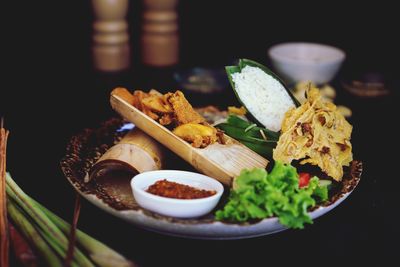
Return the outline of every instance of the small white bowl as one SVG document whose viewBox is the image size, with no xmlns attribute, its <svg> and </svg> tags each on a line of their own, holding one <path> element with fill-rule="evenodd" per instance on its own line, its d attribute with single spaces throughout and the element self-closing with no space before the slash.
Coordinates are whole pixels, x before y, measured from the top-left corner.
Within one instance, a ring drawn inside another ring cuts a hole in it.
<svg viewBox="0 0 400 267">
<path fill-rule="evenodd" d="M 199 217 L 208 213 L 214 209 L 221 197 L 224 189 L 221 183 L 216 180 L 204 175 L 197 173 L 185 171 L 171 170 L 159 170 L 146 172 L 136 175 L 131 181 L 131 185 L 134 197 L 137 203 L 142 207 L 160 214 L 180 218 L 192 218 Z M 147 192 L 148 187 L 158 181 L 164 179 L 200 189 L 213 190 L 217 193 L 209 197 L 196 199 L 177 199 L 158 196 Z"/>
<path fill-rule="evenodd" d="M 345 52 L 335 47 L 323 44 L 311 43 L 294 42 L 292 43 L 286 43 L 275 45 L 269 49 L 268 54 L 274 67 L 279 74 L 289 82 L 311 81 L 317 84 L 322 84 L 330 82 L 334 78 L 345 58 Z"/>
</svg>

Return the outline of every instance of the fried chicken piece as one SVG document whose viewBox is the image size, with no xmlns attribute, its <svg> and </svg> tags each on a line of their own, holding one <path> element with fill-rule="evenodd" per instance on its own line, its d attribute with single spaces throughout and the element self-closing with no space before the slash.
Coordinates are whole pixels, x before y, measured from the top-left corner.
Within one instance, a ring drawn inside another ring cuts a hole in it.
<svg viewBox="0 0 400 267">
<path fill-rule="evenodd" d="M 175 120 L 175 119 L 174 115 L 170 113 L 167 113 L 163 115 L 162 116 L 159 120 L 159 123 L 162 125 L 168 125 L 172 124 Z"/>
<path fill-rule="evenodd" d="M 140 90 L 135 90 L 133 94 L 134 98 L 134 100 L 133 105 L 140 110 L 143 110 L 144 106 L 143 106 L 142 102 L 144 98 L 148 97 L 148 94 Z"/>
<path fill-rule="evenodd" d="M 213 126 L 204 125 L 193 123 L 186 123 L 188 124 L 183 124 L 174 129 L 173 132 L 175 134 L 179 137 L 190 143 L 194 147 L 199 148 L 203 148 L 209 145 L 218 141 L 217 131 Z"/>
<path fill-rule="evenodd" d="M 205 119 L 195 111 L 191 105 L 187 100 L 182 92 L 178 90 L 174 93 L 167 93 L 165 96 L 168 102 L 171 104 L 179 125 L 189 123 L 205 123 Z"/>
<path fill-rule="evenodd" d="M 142 100 L 142 104 L 151 110 L 151 111 L 159 113 L 172 113 L 173 111 L 172 107 L 166 100 L 163 96 L 164 95 L 158 96 L 160 95 L 150 95 Z"/>
<path fill-rule="evenodd" d="M 151 89 L 148 94 L 151 95 L 159 96 L 163 96 L 164 95 L 155 89 Z"/>
<path fill-rule="evenodd" d="M 149 97 L 149 94 L 144 92 L 140 90 L 135 90 L 133 95 L 135 99 L 133 105 L 135 107 L 140 110 L 152 119 L 157 120 L 159 119 L 159 115 L 158 115 L 145 105 L 143 103 L 144 99 L 145 99 Z"/>
<path fill-rule="evenodd" d="M 148 116 L 157 121 L 162 125 L 172 125 L 171 128 L 177 126 L 173 131 L 178 136 L 188 142 L 194 147 L 199 148 L 203 148 L 216 142 L 223 144 L 225 144 L 225 140 L 223 132 L 218 130 L 212 126 L 210 126 L 202 116 L 194 110 L 181 91 L 177 91 L 174 93 L 168 93 L 164 95 L 153 89 L 148 93 L 146 93 L 140 90 L 136 90 L 132 95 L 126 88 L 116 88 L 112 93 L 119 96 L 141 111 Z"/>
<path fill-rule="evenodd" d="M 217 128 L 216 131 L 217 129 L 216 137 L 217 135 L 218 143 L 222 144 L 226 144 L 226 138 L 225 140 L 224 132 L 221 130 Z"/>
<path fill-rule="evenodd" d="M 129 104 L 134 105 L 136 102 L 136 97 L 131 94 L 126 88 L 120 87 L 116 87 L 112 92 L 113 94 L 118 96 L 122 98 L 124 100 L 128 102 Z"/>
<path fill-rule="evenodd" d="M 120 97 L 150 117 L 155 120 L 156 120 L 160 117 L 155 113 L 153 112 L 142 103 L 145 98 L 149 97 L 149 94 L 145 93 L 140 90 L 136 90 L 132 95 L 126 88 L 121 87 L 115 88 L 111 93 Z"/>
</svg>

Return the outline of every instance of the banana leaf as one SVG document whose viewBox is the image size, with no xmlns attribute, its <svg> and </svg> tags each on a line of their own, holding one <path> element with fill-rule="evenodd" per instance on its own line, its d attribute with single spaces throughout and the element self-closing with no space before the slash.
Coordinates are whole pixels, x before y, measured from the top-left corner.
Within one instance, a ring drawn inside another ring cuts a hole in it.
<svg viewBox="0 0 400 267">
<path fill-rule="evenodd" d="M 280 133 L 269 130 L 265 128 L 256 126 L 245 132 L 250 136 L 257 137 L 262 137 L 260 133 L 260 130 L 264 132 L 268 139 L 274 140 L 278 140 L 280 135 Z M 250 126 L 252 125 L 252 123 L 234 115 L 230 115 L 227 120 L 227 124 L 231 126 L 245 130 L 246 129 Z"/>
<path fill-rule="evenodd" d="M 295 106 L 298 107 L 300 106 L 300 102 L 294 97 L 292 93 L 281 79 L 267 67 L 261 64 L 251 60 L 247 59 L 239 59 L 239 62 L 237 66 L 226 66 L 225 69 L 230 83 L 236 96 L 241 104 L 249 111 L 249 110 L 246 106 L 246 105 L 240 98 L 235 87 L 235 83 L 234 83 L 232 78 L 232 74 L 236 73 L 241 72 L 242 69 L 247 66 L 255 67 L 259 68 L 265 72 L 266 74 L 271 76 L 276 80 L 284 87 L 291 98 Z M 258 125 L 264 125 L 258 121 L 255 115 L 254 115 L 249 112 L 251 119 L 255 121 Z"/>
<path fill-rule="evenodd" d="M 237 128 L 231 125 L 224 123 L 217 125 L 217 127 L 224 131 L 227 135 L 239 141 L 245 141 L 255 143 L 264 144 L 268 144 L 276 146 L 276 140 L 268 140 L 263 139 L 260 133 L 257 135 L 253 133 L 249 133 L 249 132 L 245 133 L 243 129 Z"/>
<path fill-rule="evenodd" d="M 262 156 L 266 158 L 272 158 L 273 151 L 274 147 L 267 145 L 262 145 L 244 141 L 241 141 L 242 144 L 246 146 L 250 149 Z"/>
<path fill-rule="evenodd" d="M 215 126 L 222 130 L 227 134 L 227 135 L 237 140 L 252 150 L 261 155 L 268 158 L 272 158 L 273 149 L 276 147 L 278 138 L 279 138 L 279 133 L 273 132 L 261 127 L 256 126 L 247 131 L 246 130 L 252 123 L 244 120 L 236 116 L 232 115 L 228 119 L 226 123 L 222 123 Z M 267 139 L 265 140 L 259 130 L 263 131 Z"/>
</svg>

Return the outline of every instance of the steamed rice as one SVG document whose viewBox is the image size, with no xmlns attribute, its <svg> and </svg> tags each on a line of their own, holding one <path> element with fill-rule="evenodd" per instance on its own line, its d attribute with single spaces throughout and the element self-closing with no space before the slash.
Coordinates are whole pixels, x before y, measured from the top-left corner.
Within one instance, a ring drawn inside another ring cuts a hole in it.
<svg viewBox="0 0 400 267">
<path fill-rule="evenodd" d="M 261 123 L 268 129 L 275 131 L 279 131 L 285 114 L 290 108 L 295 107 L 293 101 L 286 90 L 281 83 L 269 75 L 259 68 L 255 67 L 247 66 L 243 68 L 241 72 L 232 74 L 232 79 L 235 84 L 235 88 L 239 98 L 243 103 L 248 111 Z"/>
</svg>

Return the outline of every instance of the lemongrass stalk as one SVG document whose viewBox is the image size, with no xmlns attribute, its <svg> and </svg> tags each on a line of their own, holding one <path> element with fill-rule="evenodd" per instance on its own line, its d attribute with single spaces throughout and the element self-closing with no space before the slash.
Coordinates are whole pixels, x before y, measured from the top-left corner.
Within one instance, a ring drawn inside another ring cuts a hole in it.
<svg viewBox="0 0 400 267">
<path fill-rule="evenodd" d="M 64 264 L 64 259 L 66 254 L 63 249 L 61 245 L 54 239 L 49 236 L 48 233 L 39 228 L 38 230 L 42 236 L 48 243 L 55 252 L 62 257 L 63 261 L 63 266 Z M 74 262 L 74 259 L 71 263 L 71 267 L 80 267 L 76 260 Z"/>
<path fill-rule="evenodd" d="M 128 260 L 124 257 L 118 253 L 101 242 L 95 239 L 77 228 L 76 233 L 76 239 L 80 246 L 86 250 L 89 254 L 90 258 L 98 265 L 102 267 L 114 267 L 112 266 L 130 267 L 135 266 L 135 264 Z M 30 201 L 34 202 L 65 234 L 69 234 L 70 230 L 70 224 L 65 221 L 61 218 L 55 214 L 33 199 L 31 197 Z"/>
<path fill-rule="evenodd" d="M 36 204 L 35 202 L 31 201 L 31 198 L 23 192 L 21 188 L 12 180 L 11 176 L 7 173 L 6 177 L 6 181 L 7 185 L 6 189 L 8 196 L 12 198 L 35 222 L 45 235 L 46 241 L 54 245 L 54 248 L 61 257 L 65 258 L 68 247 L 68 240 L 64 234 L 46 215 Z M 75 247 L 74 254 L 74 260 L 79 266 L 86 267 L 94 267 L 93 263 L 79 250 Z"/>
<path fill-rule="evenodd" d="M 42 237 L 33 226 L 31 222 L 27 219 L 23 213 L 14 201 L 9 200 L 7 203 L 8 214 L 14 223 L 25 237 L 35 246 L 36 250 L 41 256 L 48 266 L 61 267 L 63 266 L 61 261 L 58 257 L 53 251 Z"/>
<path fill-rule="evenodd" d="M 45 226 L 45 228 L 41 227 L 38 223 L 37 218 L 33 217 L 26 213 L 26 206 L 21 205 L 18 201 L 18 196 L 14 194 L 14 193 L 7 185 L 7 194 L 9 198 L 13 201 L 15 201 L 20 208 L 25 211 L 25 215 L 33 221 L 32 225 L 37 228 L 37 230 L 41 235 L 42 237 L 63 260 L 66 257 L 66 253 L 68 245 L 68 242 L 61 241 L 54 236 Z M 73 267 L 78 267 L 82 266 L 89 267 L 95 267 L 86 256 L 79 250 L 76 247 L 74 251 L 74 256 Z M 51 220 L 44 215 L 45 217 L 41 219 L 50 221 Z M 66 237 L 62 234 L 64 238 Z"/>
</svg>

